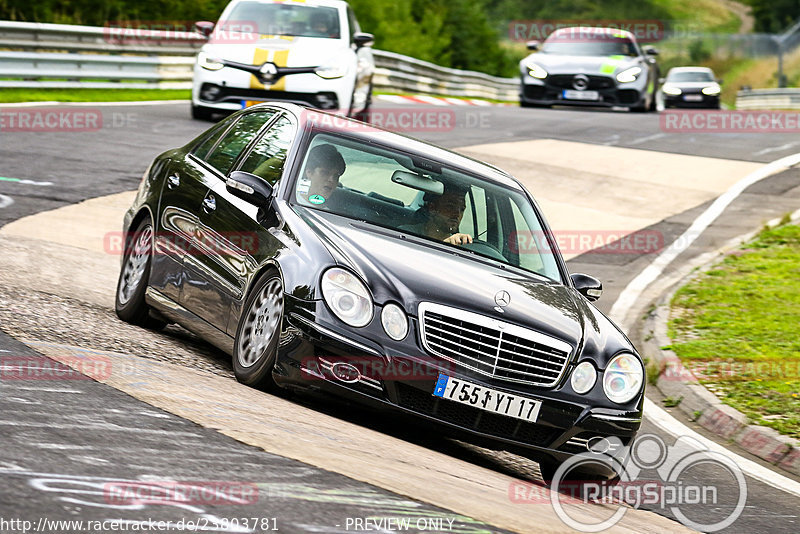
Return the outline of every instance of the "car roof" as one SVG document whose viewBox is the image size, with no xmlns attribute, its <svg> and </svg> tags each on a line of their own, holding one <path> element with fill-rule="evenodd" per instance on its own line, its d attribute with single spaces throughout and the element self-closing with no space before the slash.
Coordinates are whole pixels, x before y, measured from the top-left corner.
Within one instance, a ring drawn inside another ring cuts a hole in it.
<svg viewBox="0 0 800 534">
<path fill-rule="evenodd" d="M 519 181 L 509 174 L 494 166 L 424 141 L 386 130 L 332 113 L 304 107 L 293 103 L 277 102 L 267 102 L 248 109 L 253 109 L 263 105 L 271 107 L 282 108 L 292 113 L 304 126 L 323 132 L 340 133 L 369 142 L 374 142 L 401 151 L 415 153 L 431 159 L 456 166 L 485 178 L 493 182 L 519 190 L 523 189 Z"/>
</svg>

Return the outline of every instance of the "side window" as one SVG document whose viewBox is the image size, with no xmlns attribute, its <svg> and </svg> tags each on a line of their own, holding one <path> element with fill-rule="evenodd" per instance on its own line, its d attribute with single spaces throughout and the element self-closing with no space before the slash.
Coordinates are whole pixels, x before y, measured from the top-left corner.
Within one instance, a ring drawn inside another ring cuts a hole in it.
<svg viewBox="0 0 800 534">
<path fill-rule="evenodd" d="M 208 156 L 203 158 L 206 162 L 220 171 L 223 175 L 227 175 L 238 156 L 256 135 L 262 125 L 270 119 L 275 113 L 271 112 L 253 112 L 241 116 L 234 126 L 228 131 L 219 143 Z"/>
<path fill-rule="evenodd" d="M 216 128 L 212 129 L 211 133 L 194 149 L 193 154 L 198 158 L 204 160 L 210 151 L 226 131 L 230 125 L 229 121 L 224 121 L 224 123 L 220 123 Z"/>
<path fill-rule="evenodd" d="M 541 230 L 530 228 L 524 216 L 515 202 L 510 202 L 515 228 L 515 230 L 509 234 L 509 248 L 514 254 L 518 256 L 518 265 L 528 270 L 541 273 L 544 272 L 544 265 L 541 255 L 546 252 L 543 247 L 543 243 L 546 238 Z"/>
<path fill-rule="evenodd" d="M 289 119 L 282 116 L 261 138 L 255 145 L 241 166 L 240 170 L 254 174 L 262 178 L 271 185 L 274 185 L 281 176 L 287 153 L 294 136 L 294 129 Z"/>
</svg>

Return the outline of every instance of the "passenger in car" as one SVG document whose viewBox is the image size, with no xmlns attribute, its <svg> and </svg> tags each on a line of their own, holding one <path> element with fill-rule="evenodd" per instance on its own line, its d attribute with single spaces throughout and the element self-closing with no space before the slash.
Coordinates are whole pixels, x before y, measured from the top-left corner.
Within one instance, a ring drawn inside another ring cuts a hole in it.
<svg viewBox="0 0 800 534">
<path fill-rule="evenodd" d="M 337 190 L 340 176 L 346 171 L 346 165 L 344 159 L 335 147 L 329 144 L 322 144 L 311 149 L 306 165 L 303 179 L 298 182 L 298 197 L 303 197 L 312 204 L 319 205 L 328 203 Z"/>
<path fill-rule="evenodd" d="M 417 212 L 415 216 L 418 222 L 408 225 L 400 226 L 399 229 L 455 245 L 471 244 L 473 240 L 471 235 L 459 232 L 459 228 L 466 206 L 466 201 L 465 197 L 469 188 L 451 183 L 445 183 L 443 195 L 438 195 L 429 192 L 424 195 L 423 200 L 424 204 Z"/>
</svg>

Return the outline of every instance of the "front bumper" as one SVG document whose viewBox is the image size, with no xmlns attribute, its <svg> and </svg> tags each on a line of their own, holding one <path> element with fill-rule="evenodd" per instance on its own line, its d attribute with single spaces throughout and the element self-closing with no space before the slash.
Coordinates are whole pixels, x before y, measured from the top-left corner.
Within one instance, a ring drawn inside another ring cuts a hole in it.
<svg viewBox="0 0 800 534">
<path fill-rule="evenodd" d="M 271 86 L 263 86 L 248 72 L 228 67 L 215 71 L 209 71 L 195 65 L 192 98 L 193 105 L 224 111 L 233 111 L 243 108 L 246 102 L 279 101 L 291 102 L 320 109 L 335 111 L 348 109 L 351 102 L 355 80 L 352 73 L 342 78 L 326 80 L 312 73 L 290 74 L 282 77 Z"/>
<path fill-rule="evenodd" d="M 684 93 L 680 95 L 663 95 L 664 104 L 665 108 L 677 107 L 690 108 L 720 108 L 720 95 L 706 95 L 700 92 L 696 93 Z M 686 100 L 687 95 L 691 100 Z"/>
<path fill-rule="evenodd" d="M 597 388 L 586 395 L 578 395 L 570 390 L 567 375 L 556 388 L 547 389 L 515 384 L 478 374 L 426 353 L 418 338 L 416 322 L 412 317 L 410 332 L 404 343 L 381 346 L 368 338 L 374 327 L 380 328 L 380 319 L 365 327 L 364 337 L 355 335 L 331 321 L 322 302 L 315 303 L 316 311 L 308 309 L 309 303 L 287 297 L 284 330 L 286 334 L 280 343 L 274 376 L 280 386 L 331 394 L 374 407 L 411 415 L 434 426 L 437 433 L 444 433 L 492 448 L 499 448 L 562 462 L 574 455 L 587 452 L 589 446 L 614 437 L 624 446 L 630 444 L 641 424 L 642 399 L 633 402 L 634 408 L 627 410 L 605 406 L 597 402 Z M 538 420 L 532 423 L 437 397 L 433 393 L 440 372 L 492 388 L 543 401 Z M 360 373 L 340 372 L 348 367 L 342 363 L 349 363 L 359 369 Z"/>
<path fill-rule="evenodd" d="M 631 83 L 619 84 L 611 76 L 597 75 L 588 75 L 589 83 L 583 93 L 593 91 L 598 93 L 598 99 L 586 100 L 565 98 L 564 91 L 575 91 L 572 82 L 574 74 L 562 74 L 550 75 L 542 80 L 523 74 L 521 78 L 520 93 L 520 102 L 537 105 L 574 105 L 578 106 L 611 107 L 619 106 L 632 107 L 644 105 L 647 97 L 646 83 L 641 79 Z"/>
</svg>

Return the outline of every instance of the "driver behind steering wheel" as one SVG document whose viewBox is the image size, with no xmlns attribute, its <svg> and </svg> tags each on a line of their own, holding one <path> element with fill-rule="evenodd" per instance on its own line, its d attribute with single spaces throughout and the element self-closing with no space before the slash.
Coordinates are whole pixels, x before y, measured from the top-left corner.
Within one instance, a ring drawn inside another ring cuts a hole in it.
<svg viewBox="0 0 800 534">
<path fill-rule="evenodd" d="M 471 235 L 459 232 L 459 227 L 466 208 L 466 195 L 470 187 L 445 182 L 443 195 L 427 192 L 423 198 L 424 205 L 417 211 L 418 223 L 403 226 L 399 229 L 455 245 L 464 245 L 473 243 L 473 239 Z"/>
</svg>

